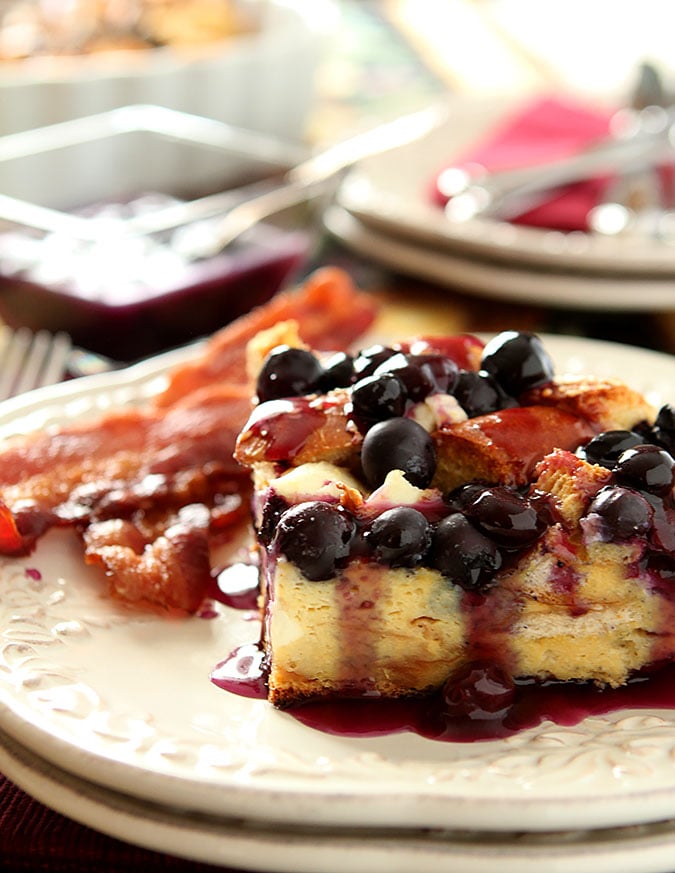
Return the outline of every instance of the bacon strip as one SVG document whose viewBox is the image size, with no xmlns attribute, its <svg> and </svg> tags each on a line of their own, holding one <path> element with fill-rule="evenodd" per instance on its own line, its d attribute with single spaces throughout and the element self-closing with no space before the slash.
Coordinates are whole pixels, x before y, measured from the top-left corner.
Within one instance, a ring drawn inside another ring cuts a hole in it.
<svg viewBox="0 0 675 873">
<path fill-rule="evenodd" d="M 259 332 L 287 320 L 298 321 L 300 336 L 307 345 L 317 350 L 338 350 L 346 348 L 371 325 L 375 314 L 375 305 L 372 299 L 356 290 L 348 274 L 337 268 L 327 267 L 317 271 L 305 281 L 301 300 L 295 293 L 280 293 L 265 306 L 237 320 L 213 336 L 199 358 L 176 368 L 171 374 L 168 388 L 156 398 L 156 404 L 161 407 L 169 406 L 181 398 L 202 387 L 218 381 L 240 384 L 246 382 L 245 350 L 248 342 Z"/>
<path fill-rule="evenodd" d="M 245 356 L 248 339 L 281 319 L 297 320 L 304 340 L 317 347 L 342 349 L 371 324 L 376 308 L 367 295 L 359 294 L 343 271 L 327 268 L 311 278 L 297 293 L 284 293 L 216 334 L 194 361 L 177 368 L 170 376 L 168 390 L 144 408 L 117 411 L 101 419 L 10 440 L 0 450 L 0 555 L 28 554 L 45 531 L 54 526 L 75 526 L 84 538 L 86 562 L 101 565 L 109 577 L 111 592 L 127 600 L 191 611 L 197 609 L 210 578 L 209 549 L 218 533 L 242 515 L 249 487 L 247 474 L 233 459 L 235 440 L 251 409 L 251 387 L 246 383 Z"/>
</svg>

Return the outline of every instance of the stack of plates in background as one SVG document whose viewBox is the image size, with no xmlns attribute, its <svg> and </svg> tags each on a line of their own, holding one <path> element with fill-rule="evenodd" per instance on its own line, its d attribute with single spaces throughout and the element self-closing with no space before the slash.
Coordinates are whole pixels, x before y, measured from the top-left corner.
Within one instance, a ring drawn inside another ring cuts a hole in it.
<svg viewBox="0 0 675 873">
<path fill-rule="evenodd" d="M 361 162 L 343 181 L 335 203 L 324 215 L 327 230 L 354 250 L 405 274 L 420 277 L 461 291 L 504 300 L 555 307 L 624 311 L 675 309 L 675 247 L 657 240 L 627 236 L 601 236 L 579 232 L 565 233 L 482 218 L 452 223 L 430 197 L 435 175 L 512 109 L 508 100 L 458 98 L 449 104 L 446 120 L 423 139 Z"/>
</svg>

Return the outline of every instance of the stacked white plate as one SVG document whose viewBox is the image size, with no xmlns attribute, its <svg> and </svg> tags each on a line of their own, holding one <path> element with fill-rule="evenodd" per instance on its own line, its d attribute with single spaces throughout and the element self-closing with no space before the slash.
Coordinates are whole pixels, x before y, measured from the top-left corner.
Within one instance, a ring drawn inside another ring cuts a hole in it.
<svg viewBox="0 0 675 873">
<path fill-rule="evenodd" d="M 422 139 L 361 162 L 344 180 L 334 205 L 326 212 L 325 223 L 330 232 L 355 250 L 398 271 L 478 295 L 554 307 L 623 311 L 675 309 L 675 247 L 656 240 L 626 236 L 601 236 L 579 232 L 565 233 L 482 218 L 452 223 L 430 197 L 435 175 L 514 109 L 513 100 L 499 99 L 454 100 L 448 107 L 447 120 Z"/>
<path fill-rule="evenodd" d="M 650 873 L 672 871 L 675 854 L 675 711 L 634 710 L 593 717 L 569 728 L 547 722 L 507 739 L 472 743 L 433 742 L 409 733 L 369 737 L 338 736 L 312 729 L 264 701 L 236 696 L 213 685 L 209 672 L 237 646 L 258 639 L 258 617 L 221 606 L 213 617 L 167 618 L 128 609 L 108 597 L 104 577 L 83 563 L 79 542 L 69 532 L 54 530 L 27 559 L 0 559 L 0 770 L 41 801 L 83 823 L 130 842 L 194 859 L 253 870 L 332 873 L 345 870 L 489 873 L 556 873 Z M 166 367 L 190 354 L 184 350 L 134 367 L 36 391 L 0 404 L 0 438 L 63 422 L 81 421 L 143 402 L 162 385 Z M 622 376 L 658 404 L 674 398 L 675 358 L 640 349 L 561 337 L 546 337 L 558 371 Z"/>
</svg>

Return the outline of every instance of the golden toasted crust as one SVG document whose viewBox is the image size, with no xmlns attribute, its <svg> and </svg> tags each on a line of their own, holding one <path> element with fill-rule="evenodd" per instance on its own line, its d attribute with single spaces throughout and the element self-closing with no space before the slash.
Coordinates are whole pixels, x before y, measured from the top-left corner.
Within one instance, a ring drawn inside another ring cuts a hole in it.
<svg viewBox="0 0 675 873">
<path fill-rule="evenodd" d="M 537 462 L 555 448 L 574 449 L 594 435 L 595 429 L 577 416 L 557 408 L 542 406 L 516 408 L 478 417 L 442 428 L 434 436 L 438 457 L 438 464 L 434 485 L 442 490 L 451 490 L 465 483 L 476 480 L 486 483 L 498 483 L 520 487 L 530 481 Z"/>
<path fill-rule="evenodd" d="M 630 429 L 640 422 L 654 420 L 655 410 L 641 394 L 618 380 L 606 378 L 578 377 L 567 376 L 556 379 L 553 383 L 526 393 L 521 399 L 523 405 L 533 405 L 538 404 L 552 406 L 578 416 L 592 424 L 598 432 L 613 429 Z"/>
<path fill-rule="evenodd" d="M 583 378 L 562 380 L 528 393 L 523 399 L 526 405 L 441 426 L 432 431 L 438 457 L 438 467 L 434 485 L 447 491 L 473 480 L 522 486 L 531 478 L 536 462 L 556 448 L 573 450 L 603 430 L 629 428 L 641 421 L 653 419 L 654 410 L 638 393 L 615 381 Z M 350 423 L 346 410 L 347 392 L 335 391 L 327 395 L 327 399 L 317 398 L 311 403 L 313 418 L 309 419 L 292 452 L 285 460 L 293 465 L 322 460 L 352 466 L 357 463 L 362 436 Z M 247 424 L 238 440 L 235 456 L 240 463 L 248 467 L 267 460 L 278 460 L 273 447 L 280 441 L 278 429 L 290 427 L 275 416 L 268 428 L 256 429 Z M 265 404 L 253 413 L 257 422 L 265 410 Z M 291 414 L 303 415 L 303 410 Z"/>
<path fill-rule="evenodd" d="M 237 440 L 234 457 L 244 466 L 249 467 L 268 461 L 281 461 L 294 466 L 317 461 L 349 465 L 350 461 L 357 457 L 362 436 L 349 422 L 345 409 L 346 393 L 333 392 L 328 403 L 319 398 L 307 403 L 297 404 L 292 400 L 271 401 L 256 408 Z"/>
<path fill-rule="evenodd" d="M 536 491 L 549 495 L 555 502 L 558 513 L 568 526 L 578 522 L 599 490 L 610 482 L 612 478 L 611 472 L 606 468 L 587 463 L 567 451 L 555 450 L 537 465 L 537 477 L 533 486 Z"/>
</svg>

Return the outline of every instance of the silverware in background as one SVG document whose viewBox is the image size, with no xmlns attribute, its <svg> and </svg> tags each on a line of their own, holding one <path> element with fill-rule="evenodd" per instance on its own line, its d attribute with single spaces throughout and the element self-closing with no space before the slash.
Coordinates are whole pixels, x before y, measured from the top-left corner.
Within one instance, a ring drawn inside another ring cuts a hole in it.
<svg viewBox="0 0 675 873">
<path fill-rule="evenodd" d="M 659 104 L 654 103 L 651 95 L 656 94 L 655 70 L 646 64 L 640 74 L 639 89 L 641 104 L 638 109 L 636 97 L 633 106 L 616 113 L 612 134 L 607 138 L 574 155 L 533 166 L 494 172 L 449 168 L 443 175 L 444 193 L 450 197 L 445 213 L 451 221 L 465 221 L 479 216 L 507 221 L 545 201 L 556 188 L 598 176 L 641 172 L 675 160 L 675 106 L 666 105 L 662 90 L 658 94 Z"/>
<path fill-rule="evenodd" d="M 651 238 L 667 242 L 675 242 L 675 202 L 673 189 L 675 164 L 675 149 L 670 157 L 670 166 L 659 166 L 655 163 L 639 160 L 618 173 L 605 192 L 602 201 L 588 214 L 589 231 L 604 236 L 629 235 L 642 238 Z M 659 70 L 651 63 L 643 63 L 640 67 L 631 98 L 631 107 L 625 112 L 651 112 L 657 119 L 660 113 L 669 113 L 674 102 L 673 97 L 666 88 Z"/>
<path fill-rule="evenodd" d="M 3 326 L 0 330 L 0 401 L 33 389 L 58 383 L 63 380 L 67 373 L 72 344 L 68 335 L 60 332 L 55 334 L 42 330 L 35 333 L 26 328 L 20 328 L 13 330 Z"/>
</svg>

